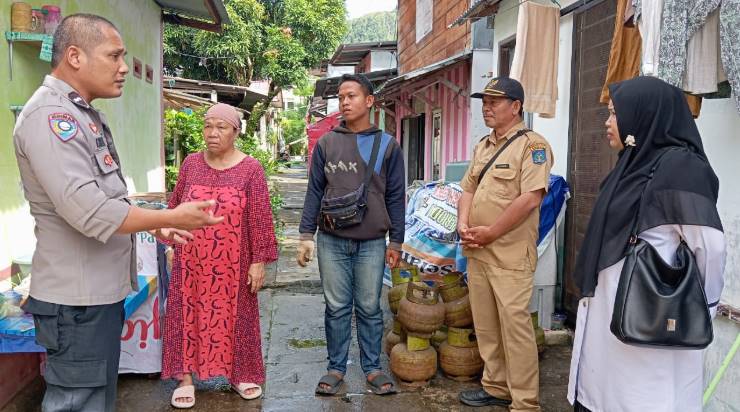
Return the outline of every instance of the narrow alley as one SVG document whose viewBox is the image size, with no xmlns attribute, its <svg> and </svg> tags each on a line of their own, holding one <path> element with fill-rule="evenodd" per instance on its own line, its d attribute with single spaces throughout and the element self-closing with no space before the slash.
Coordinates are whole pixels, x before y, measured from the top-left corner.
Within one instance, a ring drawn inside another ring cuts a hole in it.
<svg viewBox="0 0 740 412">
<path fill-rule="evenodd" d="M 323 319 L 324 303 L 316 259 L 306 268 L 299 267 L 294 260 L 298 236 L 298 227 L 307 181 L 305 168 L 293 166 L 272 178 L 278 184 L 285 201 L 281 214 L 286 226 L 279 259 L 268 271 L 265 288 L 259 293 L 263 352 L 267 374 L 264 396 L 261 400 L 243 401 L 223 379 L 196 382 L 196 405 L 192 411 L 397 411 L 412 412 L 481 410 L 463 406 L 457 399 L 458 391 L 476 387 L 476 382 L 461 383 L 445 378 L 440 371 L 427 388 L 400 388 L 400 394 L 384 397 L 373 395 L 369 390 L 359 366 L 359 351 L 354 333 L 350 350 L 348 374 L 339 396 L 327 398 L 314 396 L 314 389 L 326 366 L 326 346 Z M 119 381 L 118 410 L 122 412 L 172 411 L 169 400 L 176 381 L 160 381 L 158 376 L 122 375 Z M 570 358 L 570 346 L 548 346 L 541 358 L 540 386 L 543 411 L 558 412 L 572 410 L 566 399 L 567 377 Z M 19 412 L 40 411 L 39 400 L 42 395 L 42 384 L 39 379 L 10 404 L 2 412 Z M 392 316 L 384 297 L 383 301 L 387 328 L 391 325 Z M 388 370 L 388 357 L 383 353 L 382 362 L 384 369 Z M 481 408 L 485 410 L 507 410 L 503 408 Z"/>
</svg>

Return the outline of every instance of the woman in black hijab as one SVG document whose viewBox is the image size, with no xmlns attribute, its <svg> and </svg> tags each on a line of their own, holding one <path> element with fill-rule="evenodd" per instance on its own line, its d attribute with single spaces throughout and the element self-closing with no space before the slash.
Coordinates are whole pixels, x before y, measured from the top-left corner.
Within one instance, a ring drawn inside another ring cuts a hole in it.
<svg viewBox="0 0 740 412">
<path fill-rule="evenodd" d="M 631 232 L 636 223 L 640 238 L 651 244 L 666 262 L 673 263 L 680 240 L 684 239 L 694 254 L 705 281 L 707 300 L 713 314 L 722 290 L 725 255 L 724 235 L 716 206 L 719 182 L 704 152 L 702 142 L 682 91 L 656 78 L 640 77 L 610 85 L 610 116 L 606 123 L 609 146 L 620 152 L 617 164 L 602 183 L 578 257 L 574 277 L 581 294 L 571 368 L 568 397 L 578 411 L 701 411 L 703 359 L 702 351 L 660 349 L 627 345 L 618 340 L 609 330 L 616 292 Z M 653 178 L 648 179 L 654 167 Z"/>
</svg>

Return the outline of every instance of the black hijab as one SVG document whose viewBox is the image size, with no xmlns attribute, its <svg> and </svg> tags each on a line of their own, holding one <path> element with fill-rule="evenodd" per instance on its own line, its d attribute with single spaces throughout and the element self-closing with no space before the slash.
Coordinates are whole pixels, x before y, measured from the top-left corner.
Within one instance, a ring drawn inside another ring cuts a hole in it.
<svg viewBox="0 0 740 412">
<path fill-rule="evenodd" d="M 616 114 L 620 137 L 624 144 L 628 136 L 634 136 L 635 146 L 625 145 L 614 168 L 606 177 L 602 183 L 576 263 L 574 277 L 581 296 L 593 296 L 599 272 L 621 260 L 627 252 L 628 241 L 641 205 L 640 220 L 637 224 L 638 232 L 666 224 L 682 224 L 707 226 L 723 230 L 716 206 L 719 182 L 706 157 L 699 133 L 682 91 L 654 77 L 638 77 L 633 79 L 610 85 L 609 90 Z M 648 186 L 649 176 L 660 156 L 660 162 Z"/>
</svg>

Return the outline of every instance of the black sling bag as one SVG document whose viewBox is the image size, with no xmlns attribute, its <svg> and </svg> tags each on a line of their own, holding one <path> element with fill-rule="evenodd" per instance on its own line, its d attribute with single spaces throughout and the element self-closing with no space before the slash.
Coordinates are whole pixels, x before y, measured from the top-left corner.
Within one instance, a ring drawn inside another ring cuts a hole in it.
<svg viewBox="0 0 740 412">
<path fill-rule="evenodd" d="M 367 206 L 367 192 L 377 159 L 381 141 L 381 132 L 379 131 L 375 134 L 370 160 L 366 167 L 364 179 L 359 188 L 352 192 L 342 196 L 333 198 L 322 198 L 320 215 L 325 227 L 331 230 L 347 228 L 361 223 L 366 212 Z"/>
<path fill-rule="evenodd" d="M 521 129 L 514 135 L 498 150 L 484 167 L 481 171 L 478 178 L 478 185 L 482 181 L 483 177 L 496 160 L 509 145 L 513 143 L 516 139 L 523 135 L 532 131 L 529 129 Z"/>
</svg>

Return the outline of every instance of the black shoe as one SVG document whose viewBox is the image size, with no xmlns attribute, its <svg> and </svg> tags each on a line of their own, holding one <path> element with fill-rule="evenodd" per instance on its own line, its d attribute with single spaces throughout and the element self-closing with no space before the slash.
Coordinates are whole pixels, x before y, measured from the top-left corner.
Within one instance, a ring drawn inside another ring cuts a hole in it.
<svg viewBox="0 0 740 412">
<path fill-rule="evenodd" d="M 495 397 L 487 393 L 483 388 L 479 388 L 479 389 L 464 391 L 459 394 L 459 400 L 464 404 L 475 407 L 489 406 L 493 405 L 500 406 L 509 406 L 512 401 Z"/>
</svg>

